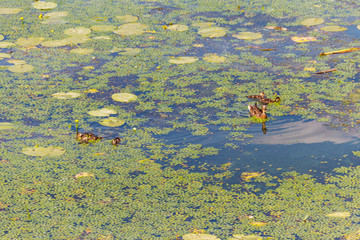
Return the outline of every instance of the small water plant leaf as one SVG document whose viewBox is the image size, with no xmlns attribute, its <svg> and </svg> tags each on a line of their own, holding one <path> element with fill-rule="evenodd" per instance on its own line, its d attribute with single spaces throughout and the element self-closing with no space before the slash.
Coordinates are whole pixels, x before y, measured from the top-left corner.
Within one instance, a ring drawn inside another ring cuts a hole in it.
<svg viewBox="0 0 360 240">
<path fill-rule="evenodd" d="M 29 47 L 38 45 L 45 40 L 43 39 L 45 38 L 40 38 L 31 37 L 27 38 L 21 38 L 17 39 L 16 44 L 21 46 L 24 47 Z"/>
<path fill-rule="evenodd" d="M 249 32 L 239 32 L 238 34 L 235 34 L 232 36 L 238 39 L 247 40 L 254 40 L 262 38 L 262 34 L 261 33 Z"/>
<path fill-rule="evenodd" d="M 241 179 L 245 181 L 248 181 L 252 179 L 252 178 L 256 178 L 256 177 L 261 176 L 266 173 L 264 172 L 243 172 L 241 175 Z"/>
<path fill-rule="evenodd" d="M 0 15 L 3 15 L 16 14 L 22 11 L 22 9 L 18 8 L 0 8 Z"/>
<path fill-rule="evenodd" d="M 359 47 L 357 47 L 355 48 L 344 49 L 342 50 L 334 51 L 322 53 L 318 54 L 321 56 L 335 54 L 347 53 L 357 51 L 359 51 L 360 49 Z"/>
<path fill-rule="evenodd" d="M 127 55 L 132 56 L 130 55 L 135 55 L 141 52 L 141 49 L 139 48 L 115 48 L 110 51 L 110 52 L 115 53 L 113 52 L 117 52 L 121 55 Z"/>
<path fill-rule="evenodd" d="M 334 212 L 332 213 L 324 215 L 328 217 L 341 218 L 346 218 L 351 216 L 350 212 Z"/>
<path fill-rule="evenodd" d="M 15 64 L 17 65 L 9 66 L 8 69 L 9 71 L 17 73 L 23 73 L 32 71 L 34 68 L 34 66 L 27 64 Z"/>
<path fill-rule="evenodd" d="M 5 58 L 11 58 L 11 55 L 6 53 L 0 53 L 0 60 L 1 60 Z"/>
<path fill-rule="evenodd" d="M 85 172 L 81 172 L 75 175 L 75 177 L 76 179 L 84 177 L 94 177 L 96 176 L 92 173 Z"/>
<path fill-rule="evenodd" d="M 112 25 L 93 25 L 95 26 L 91 26 L 90 29 L 93 31 L 108 32 L 109 32 L 113 31 L 116 27 Z"/>
<path fill-rule="evenodd" d="M 323 23 L 324 23 L 324 19 L 320 18 L 310 18 L 303 20 L 301 23 L 302 25 L 310 27 L 309 26 L 319 25 Z"/>
<path fill-rule="evenodd" d="M 57 3 L 51 2 L 41 1 L 37 1 L 33 3 L 32 2 L 33 7 L 40 10 L 49 10 L 54 8 L 57 7 Z"/>
<path fill-rule="evenodd" d="M 199 22 L 197 23 L 193 23 L 192 26 L 203 28 L 207 28 L 211 27 L 217 23 L 211 22 Z"/>
<path fill-rule="evenodd" d="M 266 222 L 260 222 L 256 221 L 254 222 L 250 222 L 249 224 L 254 226 L 259 227 L 263 226 L 267 224 Z"/>
<path fill-rule="evenodd" d="M 182 238 L 184 240 L 221 240 L 215 236 L 215 235 L 199 233 L 191 233 L 189 234 L 183 235 Z"/>
<path fill-rule="evenodd" d="M 115 117 L 109 117 L 109 118 L 101 120 L 102 121 L 99 121 L 100 124 L 104 126 L 113 127 L 117 127 L 122 125 L 126 122 L 123 120 L 119 119 Z"/>
<path fill-rule="evenodd" d="M 33 147 L 25 147 L 22 149 L 22 153 L 28 155 L 32 156 L 49 157 L 55 157 L 63 155 L 66 151 L 64 148 L 58 147 L 39 147 L 35 146 Z"/>
<path fill-rule="evenodd" d="M 115 114 L 118 112 L 112 109 L 107 108 L 103 108 L 101 109 L 90 111 L 88 113 L 89 115 L 94 116 L 109 116 L 111 114 Z"/>
<path fill-rule="evenodd" d="M 353 155 L 358 156 L 356 157 L 360 157 L 360 151 L 352 151 Z"/>
<path fill-rule="evenodd" d="M 16 65 L 19 65 L 26 64 L 26 61 L 17 59 L 11 59 L 6 62 Z"/>
<path fill-rule="evenodd" d="M 115 19 L 123 22 L 130 23 L 135 22 L 139 19 L 138 18 L 137 16 L 127 15 L 123 15 L 125 16 L 116 16 Z"/>
<path fill-rule="evenodd" d="M 219 56 L 216 54 L 210 54 L 206 56 L 202 59 L 205 61 L 213 63 L 221 63 L 226 61 L 226 58 L 221 56 Z"/>
<path fill-rule="evenodd" d="M 57 99 L 70 99 L 79 97 L 82 94 L 75 92 L 60 92 L 52 94 L 53 97 Z"/>
<path fill-rule="evenodd" d="M 0 34 L 0 40 L 1 42 L 4 38 L 4 36 Z"/>
<path fill-rule="evenodd" d="M 137 96 L 133 94 L 129 93 L 116 93 L 112 95 L 112 99 L 115 101 L 124 102 L 132 102 L 137 100 Z"/>
<path fill-rule="evenodd" d="M 183 64 L 192 63 L 198 61 L 198 58 L 194 57 L 177 57 L 175 58 L 169 59 L 169 62 L 175 64 Z"/>
<path fill-rule="evenodd" d="M 222 37 L 226 35 L 226 29 L 221 27 L 209 27 L 205 28 L 200 28 L 197 33 L 203 37 L 215 38 L 216 37 Z"/>
<path fill-rule="evenodd" d="M 13 123 L 9 122 L 0 122 L 0 130 L 7 129 L 11 129 L 15 127 L 15 125 Z"/>
<path fill-rule="evenodd" d="M 140 23 L 128 23 L 126 24 L 120 25 L 117 29 L 113 31 L 116 34 L 123 35 L 121 36 L 139 35 L 143 34 L 147 28 L 148 27 L 144 24 Z"/>
<path fill-rule="evenodd" d="M 255 235 L 246 235 L 240 234 L 237 234 L 233 235 L 233 237 L 227 240 L 262 240 L 263 238 L 259 236 Z"/>
<path fill-rule="evenodd" d="M 43 18 L 59 18 L 63 17 L 68 16 L 68 12 L 64 12 L 64 11 L 62 12 L 52 12 L 44 14 Z"/>
<path fill-rule="evenodd" d="M 7 42 L 0 42 L 0 48 L 8 48 L 16 45 L 14 44 L 16 43 Z"/>
<path fill-rule="evenodd" d="M 291 38 L 292 40 L 293 41 L 299 43 L 307 42 L 312 41 L 317 41 L 317 38 L 315 37 L 299 37 L 295 36 Z"/>
<path fill-rule="evenodd" d="M 347 29 L 346 27 L 334 26 L 327 26 L 320 28 L 320 30 L 325 31 L 331 32 L 335 32 L 346 31 Z"/>
<path fill-rule="evenodd" d="M 93 53 L 94 49 L 84 48 L 75 48 L 77 49 L 72 49 L 70 52 L 72 53 L 86 55 Z"/>
<path fill-rule="evenodd" d="M 47 41 L 41 43 L 42 46 L 49 47 L 58 47 L 75 44 L 83 43 L 91 39 L 87 36 L 78 35 L 78 36 L 69 37 L 64 39 Z"/>
<path fill-rule="evenodd" d="M 64 33 L 65 35 L 72 36 L 85 36 L 91 33 L 91 29 L 89 28 L 81 27 L 77 27 L 75 28 L 70 28 L 65 30 Z"/>
<path fill-rule="evenodd" d="M 186 31 L 190 28 L 188 26 L 180 24 L 176 24 L 168 26 L 165 28 L 172 31 L 184 32 L 182 31 Z"/>
</svg>

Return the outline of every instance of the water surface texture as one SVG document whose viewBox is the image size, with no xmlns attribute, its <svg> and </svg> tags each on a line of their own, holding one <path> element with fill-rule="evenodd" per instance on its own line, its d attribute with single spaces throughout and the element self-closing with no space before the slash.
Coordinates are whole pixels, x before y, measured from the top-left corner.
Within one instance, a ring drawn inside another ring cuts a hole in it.
<svg viewBox="0 0 360 240">
<path fill-rule="evenodd" d="M 353 1 L 261 1 L 168 1 L 164 0 L 142 1 L 108 0 L 15 1 L 3 0 L 0 4 L 0 141 L 0 191 L 0 239 L 250 239 L 360 239 L 359 160 L 360 87 L 359 80 L 360 21 L 359 4 Z M 266 121 L 249 116 L 248 105 L 263 106 L 259 100 L 247 96 L 262 93 L 272 100 L 279 96 L 281 101 L 267 104 Z"/>
</svg>

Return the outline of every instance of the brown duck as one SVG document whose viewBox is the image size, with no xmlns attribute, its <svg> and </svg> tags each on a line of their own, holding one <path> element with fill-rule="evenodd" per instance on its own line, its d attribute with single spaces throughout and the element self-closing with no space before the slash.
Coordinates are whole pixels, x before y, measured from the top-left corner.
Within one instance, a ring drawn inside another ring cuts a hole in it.
<svg viewBox="0 0 360 240">
<path fill-rule="evenodd" d="M 86 143 L 93 142 L 97 140 L 103 139 L 103 137 L 99 137 L 92 133 L 82 133 L 78 132 L 76 136 L 76 139 L 81 143 Z"/>
<path fill-rule="evenodd" d="M 115 137 L 117 138 L 112 139 L 112 142 L 111 140 L 112 145 L 116 146 L 121 142 L 121 138 L 119 137 Z"/>
<path fill-rule="evenodd" d="M 265 96 L 264 92 L 260 92 L 260 94 L 258 95 L 251 95 L 247 96 L 247 98 L 258 99 L 264 99 L 265 97 Z"/>
<path fill-rule="evenodd" d="M 265 98 L 259 99 L 260 102 L 264 104 L 266 104 L 278 102 L 280 101 L 280 97 L 276 97 L 275 100 L 269 99 L 270 98 Z"/>
<path fill-rule="evenodd" d="M 257 107 L 257 106 L 256 102 L 254 105 L 248 105 L 249 112 L 251 116 L 261 119 L 265 119 L 267 118 L 266 111 L 266 107 L 264 104 L 261 109 Z"/>
</svg>

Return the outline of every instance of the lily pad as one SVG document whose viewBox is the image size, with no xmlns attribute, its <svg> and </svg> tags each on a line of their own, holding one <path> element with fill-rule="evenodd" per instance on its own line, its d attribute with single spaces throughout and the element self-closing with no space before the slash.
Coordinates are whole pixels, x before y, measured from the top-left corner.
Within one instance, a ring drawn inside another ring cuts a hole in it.
<svg viewBox="0 0 360 240">
<path fill-rule="evenodd" d="M 299 37 L 295 36 L 291 38 L 292 40 L 293 41 L 299 43 L 307 42 L 312 41 L 317 41 L 317 38 L 313 37 Z"/>
<path fill-rule="evenodd" d="M 241 175 L 241 179 L 245 181 L 249 181 L 250 179 L 258 177 L 263 175 L 264 174 L 266 173 L 264 172 L 243 172 Z"/>
<path fill-rule="evenodd" d="M 175 25 L 171 25 L 167 27 L 168 30 L 181 32 L 186 31 L 190 28 L 189 27 L 185 25 L 179 24 L 173 24 Z"/>
<path fill-rule="evenodd" d="M 77 44 L 83 43 L 91 39 L 87 36 L 83 36 L 79 35 L 80 36 L 76 36 L 65 38 L 66 39 L 48 41 L 44 42 L 41 43 L 42 46 L 49 47 L 57 47 L 64 46 L 68 45 Z"/>
<path fill-rule="evenodd" d="M 0 53 L 0 60 L 1 60 L 5 58 L 11 58 L 11 55 L 6 53 Z"/>
<path fill-rule="evenodd" d="M 15 64 L 17 65 L 9 66 L 8 69 L 9 71 L 17 73 L 23 73 L 32 71 L 34 68 L 34 66 L 27 64 Z"/>
<path fill-rule="evenodd" d="M 117 93 L 112 95 L 112 99 L 115 101 L 124 102 L 132 102 L 137 100 L 137 96 L 133 94 L 129 93 Z"/>
<path fill-rule="evenodd" d="M 233 237 L 227 240 L 262 240 L 263 238 L 259 236 L 255 235 L 246 235 L 240 234 L 237 234 L 233 235 Z"/>
<path fill-rule="evenodd" d="M 122 35 L 124 36 L 135 35 L 140 35 L 146 31 L 144 30 L 148 27 L 144 24 L 138 23 L 129 23 L 121 25 L 117 28 L 117 29 L 113 31 L 116 34 Z"/>
<path fill-rule="evenodd" d="M 116 48 L 111 51 L 112 52 L 117 52 L 121 55 L 127 55 L 132 56 L 130 55 L 135 55 L 141 52 L 141 49 L 139 48 Z"/>
<path fill-rule="evenodd" d="M 89 115 L 94 116 L 109 116 L 111 114 L 115 114 L 118 112 L 116 111 L 111 109 L 105 108 L 100 109 L 91 111 L 88 112 Z"/>
<path fill-rule="evenodd" d="M 301 24 L 309 27 L 310 26 L 319 25 L 323 23 L 324 23 L 324 19 L 320 18 L 310 18 L 303 20 L 301 23 Z"/>
<path fill-rule="evenodd" d="M 182 239 L 185 240 L 221 240 L 215 236 L 216 235 L 206 234 L 201 234 L 193 233 L 191 234 L 187 234 L 182 236 Z"/>
<path fill-rule="evenodd" d="M 89 28 L 93 31 L 110 32 L 113 31 L 116 27 L 112 25 L 95 25 L 93 26 L 92 26 Z"/>
<path fill-rule="evenodd" d="M 325 31 L 331 32 L 335 32 L 346 31 L 347 29 L 346 27 L 334 26 L 327 26 L 320 28 L 320 30 Z"/>
<path fill-rule="evenodd" d="M 53 97 L 57 99 L 70 99 L 79 97 L 82 94 L 75 92 L 60 92 L 52 94 Z"/>
<path fill-rule="evenodd" d="M 40 10 L 49 10 L 54 8 L 57 7 L 57 4 L 53 2 L 39 1 L 32 3 L 33 7 Z"/>
<path fill-rule="evenodd" d="M 14 44 L 16 43 L 7 42 L 0 42 L 0 48 L 8 48 L 16 45 Z"/>
<path fill-rule="evenodd" d="M 22 9 L 18 8 L 0 8 L 0 15 L 16 14 L 22 11 Z"/>
<path fill-rule="evenodd" d="M 192 63 L 198 61 L 198 58 L 194 57 L 175 57 L 177 58 L 173 58 L 169 60 L 170 63 L 177 64 L 183 64 Z"/>
<path fill-rule="evenodd" d="M 109 118 L 101 120 L 102 121 L 99 121 L 100 124 L 104 126 L 113 127 L 117 127 L 122 125 L 126 122 L 123 120 L 119 119 L 115 117 L 109 117 Z"/>
<path fill-rule="evenodd" d="M 70 52 L 72 53 L 86 55 L 91 54 L 94 50 L 95 49 L 81 48 L 75 48 L 77 49 L 72 49 Z"/>
<path fill-rule="evenodd" d="M 45 38 L 40 38 L 31 37 L 27 38 L 21 38 L 17 39 L 16 44 L 21 46 L 24 47 L 29 47 L 38 45 L 45 40 L 43 39 Z"/>
<path fill-rule="evenodd" d="M 207 37 L 212 38 L 225 36 L 226 34 L 226 29 L 221 27 L 209 27 L 205 28 L 200 28 L 197 33 L 203 37 Z"/>
<path fill-rule="evenodd" d="M 202 59 L 205 61 L 215 63 L 221 63 L 226 61 L 226 58 L 225 57 L 219 56 L 215 54 L 211 54 L 206 56 Z"/>
<path fill-rule="evenodd" d="M 75 175 L 76 180 L 77 179 L 83 177 L 92 177 L 96 176 L 92 173 L 85 172 L 81 172 Z"/>
<path fill-rule="evenodd" d="M 234 36 L 233 37 L 244 40 L 253 40 L 262 38 L 262 34 L 261 33 L 249 32 L 241 32 L 237 34 L 232 35 Z"/>
<path fill-rule="evenodd" d="M 16 65 L 19 65 L 26 64 L 26 61 L 22 60 L 15 59 L 11 59 L 6 62 Z"/>
<path fill-rule="evenodd" d="M 328 217 L 342 218 L 346 218 L 351 216 L 350 212 L 335 212 L 333 213 L 324 215 Z"/>
<path fill-rule="evenodd" d="M 85 36 L 91 33 L 91 29 L 89 28 L 81 27 L 77 27 L 75 28 L 70 28 L 65 30 L 64 33 L 65 35 L 72 36 Z"/>
<path fill-rule="evenodd" d="M 130 15 L 126 15 L 122 16 L 116 16 L 116 20 L 118 20 L 129 23 L 134 22 L 136 22 L 138 19 L 138 17 Z"/>
<path fill-rule="evenodd" d="M 32 156 L 49 157 L 55 157 L 63 155 L 66 151 L 64 148 L 58 147 L 40 147 L 34 146 L 36 147 L 25 147 L 22 149 L 22 153 L 28 155 Z"/>
<path fill-rule="evenodd" d="M 0 122 L 0 130 L 7 129 L 11 129 L 15 127 L 16 126 L 12 123 L 8 122 Z"/>
<path fill-rule="evenodd" d="M 68 12 L 49 12 L 51 13 L 47 13 L 42 17 L 45 18 L 57 18 L 64 17 L 68 15 Z"/>
</svg>

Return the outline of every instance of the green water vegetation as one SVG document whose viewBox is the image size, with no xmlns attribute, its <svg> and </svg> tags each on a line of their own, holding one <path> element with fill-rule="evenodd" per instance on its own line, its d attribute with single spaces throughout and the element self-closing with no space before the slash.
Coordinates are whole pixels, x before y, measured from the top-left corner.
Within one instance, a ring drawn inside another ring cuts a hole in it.
<svg viewBox="0 0 360 240">
<path fill-rule="evenodd" d="M 276 176 L 268 174 L 266 169 L 251 172 L 244 169 L 237 170 L 225 159 L 220 165 L 207 163 L 207 159 L 220 154 L 228 147 L 241 148 L 252 136 L 245 131 L 253 122 L 246 107 L 252 103 L 246 96 L 264 91 L 269 96 L 281 96 L 281 103 L 268 104 L 267 111 L 270 122 L 285 116 L 297 116 L 328 123 L 329 127 L 356 131 L 360 122 L 359 45 L 359 17 L 358 4 L 353 1 L 267 1 L 263 0 L 225 1 L 155 1 L 96 0 L 82 1 L 17 1 L 3 0 L 0 4 L 0 91 L 1 95 L 0 122 L 1 147 L 0 152 L 0 238 L 6 239 L 217 239 L 356 239 L 360 237 L 359 190 L 360 166 L 340 167 L 323 173 L 321 178 L 292 171 Z M 184 132 L 197 139 L 211 138 L 215 131 L 227 136 L 220 147 L 185 141 L 177 133 Z M 89 131 L 95 136 L 104 136 L 104 140 L 91 142 Z M 178 137 L 176 144 L 163 140 L 169 135 Z M 115 148 L 109 141 L 116 136 L 122 139 Z M 75 139 L 78 132 L 88 134 L 87 139 Z M 360 154 L 355 148 L 352 155 L 356 160 Z"/>
</svg>

